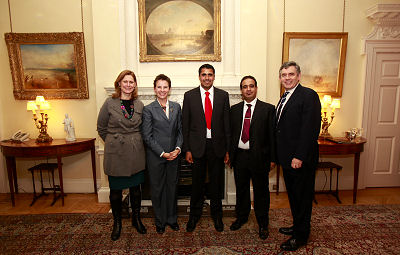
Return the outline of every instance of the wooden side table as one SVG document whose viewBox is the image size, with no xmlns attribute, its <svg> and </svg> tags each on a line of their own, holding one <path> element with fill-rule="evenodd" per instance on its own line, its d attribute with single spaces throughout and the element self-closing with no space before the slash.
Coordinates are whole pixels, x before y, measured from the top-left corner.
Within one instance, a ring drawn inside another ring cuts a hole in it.
<svg viewBox="0 0 400 255">
<path fill-rule="evenodd" d="M 37 143 L 32 139 L 25 142 L 17 143 L 7 140 L 0 142 L 2 152 L 6 159 L 6 163 L 10 189 L 11 200 L 13 207 L 15 204 L 14 193 L 18 193 L 18 187 L 16 165 L 15 159 L 19 157 L 26 158 L 38 157 L 57 158 L 58 171 L 60 180 L 60 186 L 62 205 L 64 205 L 63 176 L 62 178 L 62 157 L 69 156 L 85 152 L 86 151 L 91 151 L 92 172 L 94 184 L 94 192 L 97 193 L 96 173 L 95 154 L 95 138 L 80 138 L 75 141 L 69 143 L 64 139 L 55 139 L 49 143 Z"/>
<path fill-rule="evenodd" d="M 353 203 L 357 203 L 356 202 L 358 183 L 359 168 L 360 158 L 360 154 L 364 148 L 364 144 L 368 141 L 364 138 L 360 138 L 351 143 L 339 143 L 335 142 L 325 139 L 318 139 L 319 147 L 319 156 L 328 155 L 345 155 L 354 154 L 354 172 L 353 193 Z M 276 194 L 279 194 L 279 184 L 280 170 L 281 166 L 277 165 L 277 172 L 276 181 L 277 189 Z"/>
</svg>

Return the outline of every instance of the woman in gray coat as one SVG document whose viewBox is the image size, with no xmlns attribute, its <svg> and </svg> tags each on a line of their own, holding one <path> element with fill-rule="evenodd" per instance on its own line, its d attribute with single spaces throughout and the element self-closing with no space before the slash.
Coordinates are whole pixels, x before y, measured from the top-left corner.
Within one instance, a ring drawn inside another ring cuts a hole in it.
<svg viewBox="0 0 400 255">
<path fill-rule="evenodd" d="M 140 219 L 141 195 L 141 185 L 144 181 L 145 158 L 145 154 L 143 142 L 140 131 L 142 120 L 143 103 L 138 99 L 136 75 L 131 70 L 124 70 L 118 76 L 114 83 L 115 91 L 111 98 L 107 98 L 100 110 L 97 122 L 97 130 L 99 135 L 105 143 L 104 154 L 104 169 L 105 173 L 108 177 L 110 189 L 110 200 L 114 221 L 111 237 L 112 240 L 117 240 L 120 236 L 122 225 L 121 219 L 122 201 L 122 190 L 129 187 L 130 200 L 132 207 L 132 224 L 140 234 L 146 234 L 146 229 Z"/>
</svg>

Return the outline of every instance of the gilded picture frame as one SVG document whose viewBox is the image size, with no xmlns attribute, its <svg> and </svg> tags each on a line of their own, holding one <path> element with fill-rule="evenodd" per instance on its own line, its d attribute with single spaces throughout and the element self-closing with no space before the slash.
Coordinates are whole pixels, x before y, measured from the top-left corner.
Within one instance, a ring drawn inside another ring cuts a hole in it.
<svg viewBox="0 0 400 255">
<path fill-rule="evenodd" d="M 347 45 L 348 33 L 344 33 L 290 32 L 285 32 L 283 43 L 283 62 L 290 61 L 294 61 L 298 63 L 301 68 L 301 84 L 307 87 L 314 89 L 320 96 L 327 95 L 334 97 L 341 97 L 342 95 Z"/>
<path fill-rule="evenodd" d="M 221 0 L 188 0 L 184 1 L 164 0 L 138 0 L 139 20 L 139 44 L 140 48 L 139 57 L 140 62 L 188 61 L 221 61 Z"/>
<path fill-rule="evenodd" d="M 43 96 L 47 99 L 89 99 L 87 75 L 84 36 L 82 32 L 72 32 L 70 33 L 5 33 L 5 39 L 8 50 L 11 71 L 13 83 L 13 93 L 16 100 L 33 100 L 39 95 Z"/>
</svg>

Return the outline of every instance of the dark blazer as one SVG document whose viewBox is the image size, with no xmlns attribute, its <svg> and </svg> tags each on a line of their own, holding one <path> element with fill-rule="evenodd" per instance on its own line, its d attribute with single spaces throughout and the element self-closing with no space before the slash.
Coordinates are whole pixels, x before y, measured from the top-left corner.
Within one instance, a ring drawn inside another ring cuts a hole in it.
<svg viewBox="0 0 400 255">
<path fill-rule="evenodd" d="M 201 158 L 205 152 L 206 144 L 206 123 L 200 91 L 200 87 L 198 87 L 187 91 L 184 95 L 183 108 L 182 112 L 183 134 L 184 140 L 183 151 L 190 151 L 194 157 Z M 215 153 L 217 157 L 223 157 L 228 150 L 230 142 L 229 111 L 230 106 L 228 93 L 225 91 L 214 87 L 212 121 L 211 131 L 212 133 L 212 142 Z"/>
<path fill-rule="evenodd" d="M 166 159 L 159 157 L 163 151 L 167 153 L 172 151 L 177 147 L 182 147 L 183 139 L 181 121 L 181 108 L 179 104 L 171 101 L 169 101 L 169 119 L 166 115 L 157 100 L 144 107 L 143 113 L 142 134 L 143 139 L 147 146 L 147 161 L 149 165 L 154 161 L 166 161 Z"/>
<path fill-rule="evenodd" d="M 285 169 L 290 169 L 292 159 L 295 158 L 302 160 L 304 164 L 317 165 L 319 153 L 318 146 L 318 138 L 320 130 L 321 120 L 321 107 L 318 95 L 314 90 L 304 87 L 299 84 L 284 107 L 282 111 L 280 119 L 276 127 L 277 154 L 278 162 Z"/>
<path fill-rule="evenodd" d="M 276 162 L 275 153 L 274 126 L 275 124 L 275 110 L 273 105 L 264 102 L 257 99 L 250 125 L 249 139 L 250 145 L 250 151 L 254 158 L 254 164 L 259 167 L 263 166 L 269 170 L 270 166 L 270 162 Z M 235 161 L 239 140 L 241 136 L 241 131 L 243 123 L 243 109 L 244 101 L 241 102 L 232 106 L 230 112 L 230 117 L 232 140 L 230 151 L 230 158 L 232 166 L 235 168 Z"/>
</svg>

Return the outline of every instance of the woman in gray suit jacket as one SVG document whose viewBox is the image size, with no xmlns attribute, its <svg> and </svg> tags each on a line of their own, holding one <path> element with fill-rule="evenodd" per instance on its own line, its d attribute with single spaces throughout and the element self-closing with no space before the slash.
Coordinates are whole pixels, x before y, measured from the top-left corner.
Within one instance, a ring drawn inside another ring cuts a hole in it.
<svg viewBox="0 0 400 255">
<path fill-rule="evenodd" d="M 161 234 L 165 232 L 165 226 L 168 225 L 175 231 L 179 230 L 179 226 L 177 223 L 177 196 L 176 192 L 178 177 L 179 156 L 183 140 L 182 132 L 181 113 L 181 108 L 179 104 L 168 100 L 168 96 L 171 86 L 171 81 L 165 74 L 159 74 L 154 81 L 154 89 L 156 96 L 156 100 L 143 108 L 142 136 L 147 146 L 146 152 L 147 160 L 147 170 L 148 168 L 151 187 L 151 196 L 152 204 L 155 215 L 155 223 L 157 233 Z"/>
<path fill-rule="evenodd" d="M 145 157 L 144 145 L 140 131 L 142 120 L 143 103 L 138 98 L 136 76 L 131 70 L 124 70 L 118 76 L 114 83 L 115 91 L 111 98 L 107 98 L 100 110 L 97 122 L 97 130 L 99 135 L 105 143 L 104 154 L 104 169 L 105 173 L 108 177 L 110 189 L 110 201 L 114 220 L 114 224 L 111 236 L 111 240 L 117 240 L 120 236 L 122 224 L 121 220 L 122 198 L 122 190 L 128 188 L 130 193 L 130 200 L 132 207 L 132 224 L 140 234 L 146 234 L 146 229 L 140 219 L 141 195 L 141 185 L 144 181 Z"/>
</svg>

